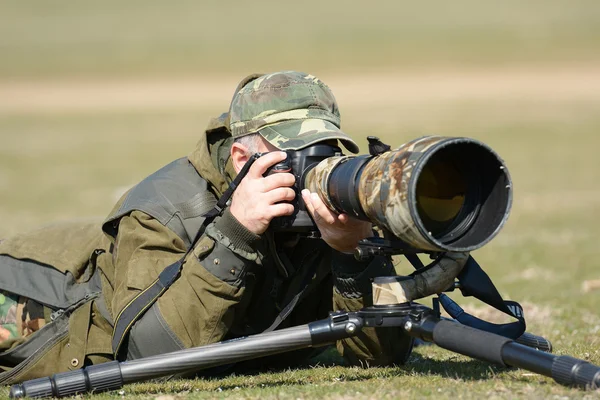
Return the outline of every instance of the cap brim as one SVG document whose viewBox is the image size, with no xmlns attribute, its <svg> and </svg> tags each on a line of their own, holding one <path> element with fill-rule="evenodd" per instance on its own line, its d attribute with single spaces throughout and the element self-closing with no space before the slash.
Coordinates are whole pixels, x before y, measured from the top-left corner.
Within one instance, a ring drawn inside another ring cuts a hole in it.
<svg viewBox="0 0 600 400">
<path fill-rule="evenodd" d="M 346 149 L 353 153 L 358 153 L 359 148 L 355 141 L 349 136 L 341 131 L 337 126 L 330 122 L 322 119 L 304 119 L 300 120 L 290 120 L 267 126 L 259 130 L 260 135 L 270 143 L 281 150 L 299 150 L 316 143 L 332 139 L 340 140 Z"/>
</svg>

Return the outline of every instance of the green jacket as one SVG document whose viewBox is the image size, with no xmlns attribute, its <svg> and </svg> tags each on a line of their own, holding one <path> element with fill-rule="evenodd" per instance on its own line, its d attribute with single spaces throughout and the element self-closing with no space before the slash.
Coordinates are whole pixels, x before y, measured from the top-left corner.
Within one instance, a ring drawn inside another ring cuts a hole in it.
<svg viewBox="0 0 600 400">
<path fill-rule="evenodd" d="M 203 215 L 227 186 L 227 172 L 231 173 L 231 166 L 214 163 L 222 138 L 209 129 L 190 156 L 177 160 L 148 177 L 133 188 L 118 202 L 103 225 L 77 222 L 52 226 L 0 242 L 0 288 L 39 301 L 52 310 L 53 321 L 27 339 L 5 344 L 0 350 L 0 384 L 8 384 L 115 359 L 111 346 L 114 321 L 129 302 L 155 281 L 162 270 L 184 256 L 204 221 Z M 132 359 L 211 343 L 264 331 L 299 291 L 308 284 L 291 314 L 279 325 L 278 329 L 326 318 L 330 310 L 357 310 L 371 303 L 370 279 L 375 276 L 393 274 L 391 260 L 376 258 L 369 263 L 359 263 L 350 256 L 336 252 L 320 240 L 304 239 L 286 244 L 279 234 L 276 239 L 270 232 L 259 236 L 247 230 L 227 210 L 208 225 L 197 243 L 185 258 L 180 276 L 138 320 L 131 328 L 118 355 L 119 359 Z M 410 351 L 411 340 L 392 327 L 378 330 L 368 328 L 363 335 L 337 342 L 338 351 L 352 364 L 381 365 L 404 362 Z M 268 359 L 266 365 L 293 364 L 309 355 L 309 351 L 298 351 L 289 356 Z"/>
</svg>

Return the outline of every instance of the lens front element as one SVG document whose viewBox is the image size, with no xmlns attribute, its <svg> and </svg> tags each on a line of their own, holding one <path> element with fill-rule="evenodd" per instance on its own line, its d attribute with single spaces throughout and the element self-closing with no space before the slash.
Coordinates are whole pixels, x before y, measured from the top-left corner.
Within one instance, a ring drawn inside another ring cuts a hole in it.
<svg viewBox="0 0 600 400">
<path fill-rule="evenodd" d="M 418 213 L 426 229 L 435 237 L 443 236 L 450 230 L 464 205 L 467 187 L 464 177 L 452 160 L 442 155 L 430 161 L 421 172 L 417 182 L 416 193 Z"/>
</svg>

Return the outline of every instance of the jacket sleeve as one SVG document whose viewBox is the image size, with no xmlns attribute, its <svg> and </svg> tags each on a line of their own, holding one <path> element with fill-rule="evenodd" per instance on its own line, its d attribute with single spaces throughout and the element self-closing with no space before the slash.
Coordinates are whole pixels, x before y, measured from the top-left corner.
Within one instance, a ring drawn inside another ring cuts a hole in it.
<svg viewBox="0 0 600 400">
<path fill-rule="evenodd" d="M 396 275 L 391 259 L 383 257 L 373 257 L 371 261 L 363 262 L 356 261 L 353 256 L 334 251 L 332 259 L 332 271 L 334 284 L 333 293 L 333 302 L 334 310 L 356 311 L 372 305 L 372 290 L 371 281 L 378 276 L 385 276 Z M 377 366 L 396 364 L 403 364 L 409 356 L 412 349 L 412 338 L 402 333 L 401 328 L 365 328 L 356 336 L 338 341 L 336 345 L 339 353 L 352 365 Z"/>
<path fill-rule="evenodd" d="M 190 347 L 203 345 L 221 340 L 227 331 L 239 304 L 243 296 L 246 272 L 256 265 L 257 255 L 255 248 L 260 238 L 240 224 L 228 211 L 208 226 L 203 235 L 185 259 L 180 276 L 145 314 L 131 328 L 128 340 L 127 359 L 139 358 Z M 133 297 L 152 284 L 163 269 L 182 258 L 186 251 L 183 241 L 173 232 L 145 213 L 135 211 L 121 219 L 113 253 L 113 262 L 115 266 L 115 282 L 111 305 L 113 316 L 117 315 Z"/>
</svg>

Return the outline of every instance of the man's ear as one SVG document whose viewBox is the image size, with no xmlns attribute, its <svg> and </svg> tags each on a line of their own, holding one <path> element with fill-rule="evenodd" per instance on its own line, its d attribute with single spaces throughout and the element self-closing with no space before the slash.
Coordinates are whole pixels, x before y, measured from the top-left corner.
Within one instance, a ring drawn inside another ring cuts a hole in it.
<svg viewBox="0 0 600 400">
<path fill-rule="evenodd" d="M 249 159 L 251 155 L 247 148 L 243 145 L 239 143 L 234 142 L 231 147 L 231 157 L 232 163 L 236 173 L 239 173 L 243 166 Z"/>
</svg>

